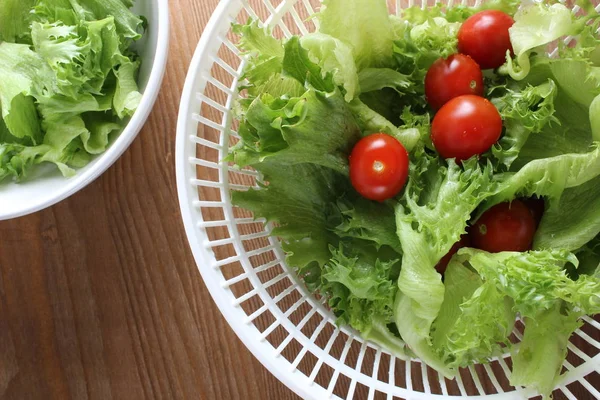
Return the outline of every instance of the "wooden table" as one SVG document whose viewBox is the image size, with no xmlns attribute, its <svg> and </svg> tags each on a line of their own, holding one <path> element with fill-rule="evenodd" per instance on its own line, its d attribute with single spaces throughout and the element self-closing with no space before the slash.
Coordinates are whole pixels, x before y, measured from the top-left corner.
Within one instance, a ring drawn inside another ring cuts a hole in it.
<svg viewBox="0 0 600 400">
<path fill-rule="evenodd" d="M 179 102 L 188 67 L 201 33 L 219 0 L 170 0 L 172 27 L 170 57 L 162 90 L 151 117 L 130 149 L 109 171 L 86 189 L 54 207 L 27 217 L 0 223 L 0 400 L 59 399 L 294 399 L 298 398 L 275 378 L 246 350 L 217 310 L 202 281 L 190 252 L 181 221 L 176 190 L 174 163 L 176 124 Z"/>
<path fill-rule="evenodd" d="M 188 247 L 180 216 L 176 190 L 174 163 L 176 124 L 179 102 L 188 66 L 201 33 L 219 0 L 170 0 L 172 29 L 170 57 L 162 90 L 153 112 L 144 129 L 128 151 L 111 169 L 89 187 L 54 207 L 30 216 L 0 223 L 0 400 L 47 399 L 127 399 L 274 399 L 278 400 L 297 399 L 295 395 L 269 373 L 240 342 L 220 314 L 202 281 Z M 577 387 L 573 392 L 579 400 L 588 398 Z"/>
</svg>

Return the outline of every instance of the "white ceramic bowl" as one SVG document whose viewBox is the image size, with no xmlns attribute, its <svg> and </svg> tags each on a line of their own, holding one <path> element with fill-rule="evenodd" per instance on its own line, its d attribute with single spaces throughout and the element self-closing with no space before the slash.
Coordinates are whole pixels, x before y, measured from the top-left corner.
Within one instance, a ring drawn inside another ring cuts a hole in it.
<svg viewBox="0 0 600 400">
<path fill-rule="evenodd" d="M 63 177 L 55 167 L 42 165 L 32 170 L 26 181 L 21 183 L 5 182 L 0 183 L 0 220 L 13 218 L 29 214 L 51 206 L 72 195 L 92 182 L 104 172 L 120 157 L 133 141 L 143 126 L 150 113 L 158 94 L 164 74 L 167 60 L 169 39 L 169 13 L 168 0 L 137 0 L 133 9 L 137 14 L 145 16 L 148 21 L 148 30 L 142 39 L 135 46 L 142 60 L 138 82 L 143 95 L 140 105 L 128 124 L 121 133 L 113 142 L 105 153 L 99 155 L 87 166 L 77 171 L 76 176 L 69 178 Z"/>
</svg>

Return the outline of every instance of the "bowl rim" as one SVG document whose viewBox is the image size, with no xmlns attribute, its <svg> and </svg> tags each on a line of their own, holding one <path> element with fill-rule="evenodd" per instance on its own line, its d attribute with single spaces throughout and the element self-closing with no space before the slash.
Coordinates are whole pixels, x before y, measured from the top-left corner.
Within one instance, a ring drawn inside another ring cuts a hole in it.
<svg viewBox="0 0 600 400">
<path fill-rule="evenodd" d="M 56 191 L 52 197 L 20 206 L 18 205 L 5 212 L 0 207 L 0 221 L 21 217 L 37 212 L 52 206 L 66 199 L 87 186 L 97 179 L 121 157 L 138 135 L 148 118 L 158 97 L 166 69 L 169 49 L 170 31 L 169 6 L 168 0 L 157 0 L 158 19 L 157 26 L 158 27 L 156 52 L 147 84 L 142 96 L 140 104 L 128 124 L 110 147 L 98 157 L 95 165 L 69 179 L 66 184 Z"/>
</svg>

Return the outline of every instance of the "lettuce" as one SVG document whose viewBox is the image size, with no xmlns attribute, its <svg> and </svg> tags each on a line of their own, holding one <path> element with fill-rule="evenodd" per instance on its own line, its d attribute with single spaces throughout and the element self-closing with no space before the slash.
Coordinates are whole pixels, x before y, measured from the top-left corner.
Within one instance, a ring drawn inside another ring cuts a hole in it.
<svg viewBox="0 0 600 400">
<path fill-rule="evenodd" d="M 567 352 L 567 347 L 570 336 L 582 323 L 578 321 L 580 314 L 570 311 L 564 314 L 561 309 L 563 304 L 557 303 L 552 309 L 540 311 L 533 318 L 526 318 L 524 322 L 526 327 L 519 349 L 514 351 L 512 357 L 513 367 L 510 382 L 514 386 L 525 386 L 532 388 L 546 397 L 550 396 L 558 381 Z"/>
<path fill-rule="evenodd" d="M 350 2 L 343 0 L 327 0 L 323 2 L 324 8 L 319 16 L 320 32 L 331 36 L 347 43 L 352 47 L 355 61 L 358 70 L 371 67 L 384 67 L 392 65 L 394 32 L 389 16 L 387 5 L 384 1 L 356 0 Z"/>
<path fill-rule="evenodd" d="M 561 368 L 566 356 L 568 339 L 581 324 L 578 319 L 584 314 L 597 314 L 600 310 L 600 281 L 596 276 L 583 275 L 575 279 L 568 275 L 566 268 L 570 263 L 578 268 L 579 261 L 573 254 L 563 250 L 541 251 L 534 251 L 526 253 L 505 253 L 493 254 L 471 249 L 464 249 L 459 252 L 458 260 L 477 271 L 485 285 L 492 285 L 494 289 L 514 302 L 513 310 L 518 312 L 524 318 L 525 334 L 520 346 L 513 348 L 513 371 L 511 377 L 511 385 L 532 387 L 545 396 L 549 396 L 559 379 Z M 474 329 L 473 320 L 462 326 L 470 332 L 486 332 L 486 330 Z M 499 331 L 489 330 L 490 339 Z M 461 304 L 461 309 L 466 309 L 469 302 Z M 502 331 L 507 335 L 511 331 Z"/>
<path fill-rule="evenodd" d="M 405 193 L 396 209 L 396 225 L 404 255 L 398 284 L 400 291 L 395 304 L 398 329 L 402 337 L 414 352 L 426 362 L 444 372 L 448 376 L 452 376 L 430 344 L 430 332 L 433 323 L 439 315 L 444 299 L 445 288 L 440 275 L 434 268 L 439 261 L 460 238 L 465 231 L 472 214 L 483 200 L 492 194 L 492 166 L 481 167 L 474 158 L 460 166 L 451 159 L 447 167 L 435 159 L 423 153 L 413 167 Z"/>
<path fill-rule="evenodd" d="M 0 78 L 4 83 L 0 89 L 0 106 L 4 133 L 0 136 L 0 180 L 10 176 L 17 180 L 25 178 L 32 165 L 48 162 L 56 164 L 63 174 L 69 176 L 75 173 L 73 169 L 86 165 L 94 155 L 106 150 L 111 135 L 121 130 L 139 105 L 141 97 L 136 81 L 140 63 L 136 55 L 129 50 L 131 43 L 141 37 L 144 22 L 132 13 L 125 2 L 118 0 L 100 2 L 93 0 L 68 1 L 40 0 L 34 3 L 9 1 L 0 3 L 0 39 L 8 41 L 0 44 Z M 10 25 L 1 23 L 5 19 L 12 19 Z"/>
</svg>

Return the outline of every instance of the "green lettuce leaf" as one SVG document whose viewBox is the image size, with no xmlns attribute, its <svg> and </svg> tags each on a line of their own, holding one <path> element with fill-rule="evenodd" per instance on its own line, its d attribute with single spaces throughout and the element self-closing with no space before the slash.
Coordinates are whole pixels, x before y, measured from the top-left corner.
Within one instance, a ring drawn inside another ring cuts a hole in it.
<svg viewBox="0 0 600 400">
<path fill-rule="evenodd" d="M 233 192 L 232 201 L 236 206 L 245 208 L 264 218 L 269 222 L 277 223 L 278 227 L 273 231 L 273 235 L 281 238 L 284 250 L 288 253 L 288 263 L 300 269 L 316 261 L 321 266 L 329 262 L 331 255 L 329 244 L 337 245 L 337 240 L 330 228 L 330 220 L 335 211 L 333 205 L 338 195 L 339 185 L 334 171 L 311 164 L 281 165 L 266 161 L 257 166 L 262 173 L 264 181 L 260 189 L 252 189 L 246 192 Z M 303 182 L 302 186 L 297 184 Z"/>
<path fill-rule="evenodd" d="M 387 4 L 385 0 L 354 0 L 350 2 L 343 0 L 324 0 L 324 6 L 318 18 L 320 23 L 320 32 L 329 35 L 346 43 L 352 47 L 356 66 L 359 71 L 365 68 L 374 67 L 384 67 L 392 65 L 394 30 L 389 15 Z"/>
<path fill-rule="evenodd" d="M 371 108 L 359 99 L 354 99 L 349 106 L 360 128 L 364 135 L 375 133 L 386 133 L 394 137 L 403 144 L 407 151 L 413 150 L 420 143 L 421 136 L 419 131 L 411 128 L 398 127 L 383 116 Z"/>
<path fill-rule="evenodd" d="M 565 190 L 560 199 L 557 206 L 548 209 L 536 234 L 534 244 L 534 249 L 549 249 L 556 248 L 571 251 L 578 250 L 600 233 L 600 177 L 597 177 L 581 185 Z"/>
<path fill-rule="evenodd" d="M 502 354 L 504 350 L 502 344 L 509 345 L 508 337 L 512 331 L 514 325 L 516 314 L 513 310 L 513 302 L 495 287 L 494 283 L 484 283 L 477 274 L 457 261 L 451 261 L 445 276 L 445 282 L 446 292 L 440 315 L 434 323 L 432 335 L 432 343 L 446 364 L 454 368 L 465 367 L 476 362 L 488 362 L 491 357 Z"/>
<path fill-rule="evenodd" d="M 342 218 L 342 222 L 335 229 L 335 233 L 342 238 L 354 238 L 374 242 L 377 248 L 384 246 L 388 246 L 401 254 L 401 249 L 400 242 L 396 233 L 396 227 L 393 207 L 382 203 L 373 202 L 357 196 L 350 201 L 347 199 L 338 201 L 338 206 L 340 210 Z"/>
<path fill-rule="evenodd" d="M 398 288 L 394 281 L 398 277 L 399 259 L 380 259 L 381 255 L 368 245 L 357 245 L 356 241 L 348 244 L 340 244 L 339 248 L 330 248 L 332 259 L 325 265 L 322 276 L 323 283 L 322 287 L 325 292 L 332 291 L 329 303 L 338 318 L 338 323 L 350 325 L 361 331 L 370 326 L 373 319 L 393 323 L 392 305 Z"/>
<path fill-rule="evenodd" d="M 408 184 L 405 193 L 396 209 L 396 224 L 403 252 L 402 267 L 398 283 L 400 290 L 396 300 L 396 324 L 402 337 L 414 353 L 428 363 L 443 372 L 447 377 L 452 375 L 431 344 L 430 332 L 432 324 L 438 316 L 444 300 L 444 287 L 440 274 L 436 272 L 435 266 L 465 232 L 466 227 L 472 213 L 484 199 L 491 195 L 493 186 L 491 165 L 482 167 L 473 159 L 459 166 L 451 159 L 447 167 L 438 160 L 424 153 L 419 155 L 417 164 L 412 166 Z"/>
<path fill-rule="evenodd" d="M 519 197 L 530 197 L 534 195 L 548 197 L 552 203 L 556 203 L 566 189 L 581 185 L 600 175 L 600 149 L 596 144 L 591 151 L 581 154 L 573 153 L 535 160 L 528 163 L 522 169 L 515 173 L 496 174 L 495 179 L 498 184 L 498 191 L 486 201 L 485 209 L 497 204 Z"/>
<path fill-rule="evenodd" d="M 563 364 L 567 354 L 567 345 L 570 337 L 576 329 L 583 325 L 578 320 L 581 314 L 569 311 L 564 315 L 561 309 L 563 305 L 559 301 L 552 309 L 539 311 L 534 317 L 525 319 L 525 330 L 523 338 L 517 350 L 512 355 L 513 369 L 510 380 L 511 385 L 532 388 L 547 399 L 551 398 L 551 394 L 558 382 Z"/>
<path fill-rule="evenodd" d="M 348 158 L 349 152 L 360 136 L 360 131 L 348 106 L 340 92 L 325 93 L 310 89 L 302 96 L 285 101 L 273 98 L 269 95 L 263 95 L 251 104 L 245 116 L 240 133 L 244 140 L 234 148 L 232 154 L 236 164 L 241 166 L 254 165 L 267 159 L 286 165 L 305 163 L 312 163 L 331 168 L 344 174 L 348 174 Z"/>
<path fill-rule="evenodd" d="M 345 92 L 344 96 L 347 102 L 352 101 L 358 94 L 360 89 L 359 86 L 357 68 L 353 56 L 353 50 L 351 46 L 344 42 L 331 36 L 320 33 L 314 33 L 302 37 L 300 42 L 302 47 L 308 50 L 310 57 L 318 63 L 322 70 L 327 73 L 331 73 L 333 81 L 338 87 L 343 88 Z"/>
<path fill-rule="evenodd" d="M 515 24 L 509 29 L 511 41 L 516 59 L 511 59 L 507 54 L 507 64 L 501 68 L 501 72 L 509 74 L 514 80 L 522 80 L 530 73 L 530 53 L 544 51 L 542 47 L 564 36 L 571 35 L 578 35 L 584 28 L 587 17 L 576 18 L 565 5 L 557 3 L 553 4 L 536 3 L 521 8 L 515 15 Z"/>
<path fill-rule="evenodd" d="M 133 40 L 140 39 L 144 22 L 129 10 L 132 5 L 130 1 L 114 0 L 100 2 L 95 0 L 38 0 L 34 4 L 22 3 L 22 14 L 14 14 L 17 6 L 13 1 L 0 3 L 0 20 L 8 15 L 15 19 L 14 24 L 0 32 L 3 37 L 10 28 L 18 40 L 27 44 L 0 43 L 0 77 L 4 83 L 0 88 L 0 105 L 2 120 L 0 179 L 10 176 L 18 180 L 24 178 L 33 165 L 46 162 L 54 163 L 67 176 L 74 175 L 74 169 L 86 165 L 94 155 L 105 151 L 109 143 L 109 136 L 114 132 L 119 132 L 138 106 L 142 96 L 136 82 L 140 62 L 129 48 Z M 18 24 L 26 28 L 26 35 L 16 33 L 14 28 Z"/>
<path fill-rule="evenodd" d="M 3 0 L 2 5 L 0 5 L 0 42 L 15 42 L 28 36 L 29 36 L 29 15 L 31 10 L 35 4 L 37 0 Z"/>
<path fill-rule="evenodd" d="M 398 232 L 404 255 L 402 262 L 402 270 L 398 284 L 402 292 L 412 299 L 415 313 L 425 321 L 419 328 L 423 335 L 427 335 L 431 324 L 438 315 L 444 296 L 444 289 L 440 275 L 436 272 L 434 267 L 438 262 L 460 238 L 464 232 L 472 213 L 484 199 L 490 195 L 493 184 L 491 180 L 491 166 L 480 167 L 475 159 L 465 163 L 460 167 L 450 159 L 448 167 L 443 166 L 436 160 L 432 160 L 424 154 L 418 164 L 413 166 L 405 193 L 396 210 L 396 221 Z"/>
<path fill-rule="evenodd" d="M 536 86 L 529 85 L 515 88 L 506 87 L 502 96 L 492 98 L 492 102 L 496 106 L 504 121 L 505 133 L 492 150 L 494 157 L 503 165 L 509 168 L 520 154 L 521 150 L 528 140 L 531 134 L 539 134 L 547 125 L 549 129 L 557 129 L 560 122 L 555 115 L 554 101 L 557 94 L 557 87 L 553 79 Z M 491 91 L 493 97 L 496 88 Z"/>
</svg>

